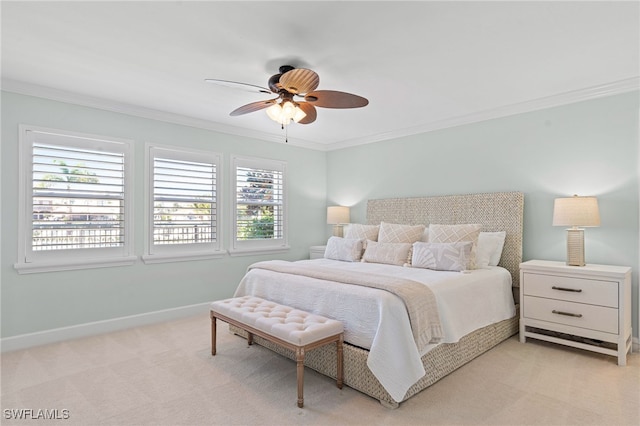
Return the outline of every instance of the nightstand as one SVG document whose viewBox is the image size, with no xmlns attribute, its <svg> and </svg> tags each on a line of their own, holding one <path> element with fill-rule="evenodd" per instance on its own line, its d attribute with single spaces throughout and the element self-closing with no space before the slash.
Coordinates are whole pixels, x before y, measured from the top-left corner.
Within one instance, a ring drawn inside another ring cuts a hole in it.
<svg viewBox="0 0 640 426">
<path fill-rule="evenodd" d="M 323 246 L 311 246 L 309 252 L 310 250 L 310 259 L 316 259 L 323 258 L 325 253 L 326 245 L 321 245 Z"/>
<path fill-rule="evenodd" d="M 562 262 L 532 260 L 520 264 L 520 342 L 525 343 L 527 337 L 565 345 L 618 357 L 618 365 L 626 365 L 626 354 L 632 350 L 631 293 L 631 267 L 588 264 L 584 267 L 568 266 Z"/>
</svg>

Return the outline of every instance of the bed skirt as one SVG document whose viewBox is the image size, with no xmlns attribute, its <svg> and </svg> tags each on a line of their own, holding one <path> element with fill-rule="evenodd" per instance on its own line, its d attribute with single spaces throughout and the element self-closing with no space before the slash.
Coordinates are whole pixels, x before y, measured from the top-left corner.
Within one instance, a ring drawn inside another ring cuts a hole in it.
<svg viewBox="0 0 640 426">
<path fill-rule="evenodd" d="M 423 356 L 422 360 L 426 373 L 423 377 L 410 387 L 404 397 L 403 401 L 420 392 L 463 365 L 512 336 L 518 332 L 518 316 L 516 312 L 516 316 L 477 330 L 461 338 L 459 342 L 452 344 L 441 344 Z M 379 400 L 385 406 L 395 409 L 399 405 L 382 386 L 367 366 L 368 351 L 344 342 L 344 384 L 359 391 Z M 305 366 L 336 380 L 336 345 L 327 345 L 309 352 L 305 356 Z M 290 359 L 295 360 L 295 353 L 256 336 L 254 342 Z M 246 338 L 246 332 L 230 325 L 230 331 Z"/>
</svg>

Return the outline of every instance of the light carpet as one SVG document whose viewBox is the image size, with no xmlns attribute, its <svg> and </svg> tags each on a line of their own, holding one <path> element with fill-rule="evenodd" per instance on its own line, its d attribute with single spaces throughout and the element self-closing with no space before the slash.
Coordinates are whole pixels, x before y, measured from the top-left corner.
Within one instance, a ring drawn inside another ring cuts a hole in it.
<svg viewBox="0 0 640 426">
<path fill-rule="evenodd" d="M 294 362 L 257 345 L 248 348 L 245 340 L 225 332 L 227 326 L 219 325 L 217 356 L 211 358 L 209 342 L 209 318 L 205 315 L 2 354 L 1 359 L 1 424 L 6 425 L 275 425 L 301 424 L 316 425 L 343 424 L 460 425 L 640 425 L 640 356 L 636 353 L 629 356 L 626 368 L 617 366 L 615 358 L 532 340 L 523 345 L 514 336 L 392 410 L 384 407 L 378 401 L 346 386 L 340 391 L 334 381 L 306 368 L 304 385 L 305 406 L 301 409 L 296 406 L 296 370 Z M 21 413 L 25 416 L 54 415 L 58 420 L 23 420 L 12 418 Z"/>
</svg>

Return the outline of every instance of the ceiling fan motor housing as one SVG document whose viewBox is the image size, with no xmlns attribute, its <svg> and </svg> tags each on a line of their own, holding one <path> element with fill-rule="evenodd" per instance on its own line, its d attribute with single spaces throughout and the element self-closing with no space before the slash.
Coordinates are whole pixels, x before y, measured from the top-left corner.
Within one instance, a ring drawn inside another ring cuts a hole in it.
<svg viewBox="0 0 640 426">
<path fill-rule="evenodd" d="M 282 65 L 279 70 L 281 73 L 272 75 L 269 81 L 269 89 L 274 93 L 280 93 L 280 91 L 285 90 L 280 83 L 280 78 L 283 74 L 297 68 L 290 65 Z"/>
<path fill-rule="evenodd" d="M 275 93 L 279 93 L 282 89 L 282 87 L 279 82 L 280 78 L 282 75 L 281 73 L 273 75 L 269 78 L 268 82 L 268 86 L 271 91 Z"/>
<path fill-rule="evenodd" d="M 269 78 L 268 82 L 268 86 L 271 91 L 275 93 L 279 93 L 283 88 L 280 82 L 280 77 L 285 73 L 296 68 L 289 65 L 284 65 L 279 67 L 279 73 L 274 75 Z"/>
</svg>

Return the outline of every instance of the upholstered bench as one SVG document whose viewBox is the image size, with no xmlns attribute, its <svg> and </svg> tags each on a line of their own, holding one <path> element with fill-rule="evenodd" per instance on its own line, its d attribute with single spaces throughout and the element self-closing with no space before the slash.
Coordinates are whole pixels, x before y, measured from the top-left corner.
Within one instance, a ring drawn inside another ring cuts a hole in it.
<svg viewBox="0 0 640 426">
<path fill-rule="evenodd" d="M 341 322 L 318 315 L 313 314 L 252 296 L 245 296 L 212 302 L 210 307 L 211 327 L 211 355 L 216 356 L 216 320 L 219 319 L 246 331 L 248 335 L 247 341 L 250 346 L 253 342 L 253 334 L 268 340 L 296 352 L 298 397 L 297 403 L 299 407 L 303 407 L 303 381 L 305 352 L 324 345 L 335 342 L 337 346 L 337 387 L 341 389 L 343 385 L 343 326 Z"/>
</svg>

